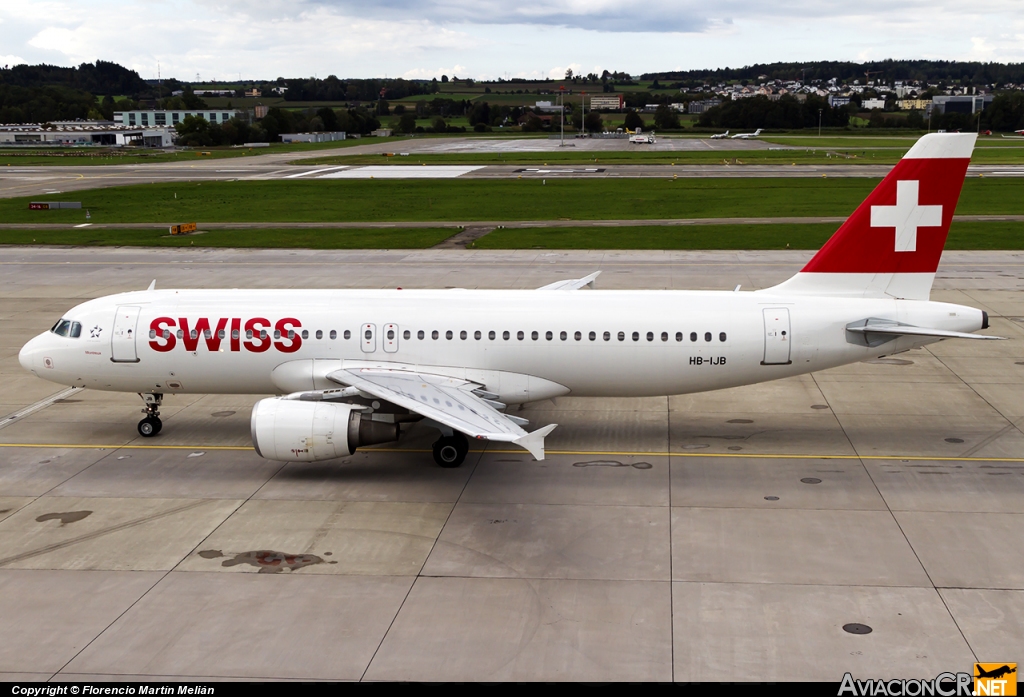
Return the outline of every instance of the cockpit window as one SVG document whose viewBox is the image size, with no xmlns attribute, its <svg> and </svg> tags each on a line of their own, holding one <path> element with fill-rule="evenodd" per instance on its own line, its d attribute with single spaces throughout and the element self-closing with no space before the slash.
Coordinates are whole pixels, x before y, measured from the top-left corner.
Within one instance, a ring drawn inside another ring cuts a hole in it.
<svg viewBox="0 0 1024 697">
<path fill-rule="evenodd" d="M 76 321 L 72 323 L 69 336 L 72 338 L 79 338 L 81 334 L 82 327 L 80 323 Z"/>
<path fill-rule="evenodd" d="M 51 331 L 59 336 L 67 337 L 71 328 L 71 321 L 66 319 L 60 319 L 54 326 Z"/>
</svg>

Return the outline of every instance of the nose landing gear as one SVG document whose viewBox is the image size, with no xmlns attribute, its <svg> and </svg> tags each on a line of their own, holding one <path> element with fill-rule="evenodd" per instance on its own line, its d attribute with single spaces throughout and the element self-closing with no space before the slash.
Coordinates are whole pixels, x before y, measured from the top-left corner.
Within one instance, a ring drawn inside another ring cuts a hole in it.
<svg viewBox="0 0 1024 697">
<path fill-rule="evenodd" d="M 162 429 L 162 422 L 159 416 L 159 409 L 162 404 L 163 394 L 157 393 L 148 393 L 146 394 L 140 394 L 145 403 L 145 407 L 143 411 L 147 416 L 138 423 L 137 428 L 140 435 L 144 437 L 152 437 L 157 435 Z"/>
</svg>

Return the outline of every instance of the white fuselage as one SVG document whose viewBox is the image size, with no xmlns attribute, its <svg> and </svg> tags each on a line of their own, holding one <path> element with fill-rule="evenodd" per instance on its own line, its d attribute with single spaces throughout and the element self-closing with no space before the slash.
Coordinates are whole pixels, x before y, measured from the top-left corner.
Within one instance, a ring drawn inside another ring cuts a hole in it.
<svg viewBox="0 0 1024 697">
<path fill-rule="evenodd" d="M 692 393 L 772 380 L 894 353 L 936 341 L 926 337 L 902 337 L 871 348 L 856 341 L 844 328 L 853 321 L 875 318 L 966 333 L 982 328 L 981 310 L 938 302 L 776 295 L 771 292 L 456 290 L 156 290 L 127 293 L 88 301 L 63 316 L 82 326 L 78 339 L 47 332 L 28 342 L 19 356 L 24 367 L 53 382 L 93 389 L 145 393 L 233 393 L 270 394 L 332 387 L 321 378 L 344 361 L 375 361 L 437 367 L 439 373 L 473 370 L 504 402 L 515 403 L 565 394 L 580 396 L 641 396 Z M 533 390 L 500 386 L 502 373 L 538 378 Z"/>
</svg>

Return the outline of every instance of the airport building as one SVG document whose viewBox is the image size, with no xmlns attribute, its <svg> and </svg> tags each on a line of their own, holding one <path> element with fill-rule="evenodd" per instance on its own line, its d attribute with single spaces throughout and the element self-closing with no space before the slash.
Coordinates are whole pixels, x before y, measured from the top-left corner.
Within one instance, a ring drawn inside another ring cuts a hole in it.
<svg viewBox="0 0 1024 697">
<path fill-rule="evenodd" d="M 939 95 L 933 97 L 933 102 L 935 110 L 939 113 L 956 113 L 973 114 L 982 111 L 993 101 L 993 94 L 987 94 L 985 95 L 957 95 L 953 96 Z"/>
<path fill-rule="evenodd" d="M 700 114 L 704 113 L 710 109 L 718 106 L 722 103 L 720 99 L 708 99 L 706 100 L 696 100 L 689 102 L 688 108 L 689 114 Z"/>
<path fill-rule="evenodd" d="M 346 132 L 307 132 L 301 133 L 280 134 L 282 143 L 298 143 L 302 142 L 311 143 L 318 143 L 338 141 L 342 141 L 346 139 Z"/>
<path fill-rule="evenodd" d="M 869 98 L 862 100 L 862 108 L 866 110 L 879 109 L 885 109 L 885 99 L 879 98 Z"/>
<path fill-rule="evenodd" d="M 51 124 L 17 124 L 15 125 L 0 125 L 0 145 L 51 146 L 77 146 L 88 145 L 111 146 L 123 146 L 127 145 L 159 148 L 172 146 L 175 133 L 171 128 L 133 128 L 120 125 L 86 125 L 80 124 L 56 126 Z"/>
<path fill-rule="evenodd" d="M 624 105 L 624 100 L 623 95 L 610 95 L 592 96 L 590 100 L 590 108 L 593 110 L 621 110 Z"/>
<path fill-rule="evenodd" d="M 206 110 L 145 110 L 114 112 L 114 121 L 124 126 L 137 127 L 161 127 L 168 126 L 172 127 L 183 121 L 186 116 L 193 116 L 202 118 L 213 124 L 222 124 L 233 118 L 245 118 L 245 112 L 236 110 L 220 110 L 216 111 L 210 109 Z"/>
</svg>

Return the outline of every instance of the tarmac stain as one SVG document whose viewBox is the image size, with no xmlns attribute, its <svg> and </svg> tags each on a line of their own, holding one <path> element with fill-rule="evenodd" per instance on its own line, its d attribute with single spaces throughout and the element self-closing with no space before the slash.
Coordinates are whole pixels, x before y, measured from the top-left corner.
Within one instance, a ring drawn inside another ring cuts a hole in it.
<svg viewBox="0 0 1024 697">
<path fill-rule="evenodd" d="M 80 521 L 92 514 L 92 511 L 84 510 L 83 511 L 59 512 L 45 514 L 38 516 L 35 520 L 38 522 L 45 522 L 51 520 L 59 520 L 61 523 L 61 527 L 68 524 Z"/>
<path fill-rule="evenodd" d="M 572 467 L 632 467 L 636 469 L 645 470 L 651 469 L 652 465 L 646 462 L 626 463 L 609 460 L 596 460 L 598 461 L 579 462 L 573 463 Z"/>
<path fill-rule="evenodd" d="M 221 565 L 225 567 L 230 567 L 247 564 L 258 568 L 258 573 L 279 573 L 284 570 L 293 571 L 309 566 L 325 563 L 324 559 L 316 555 L 308 554 L 291 554 L 268 550 L 257 550 L 235 554 L 233 557 L 224 559 Z M 228 556 L 218 550 L 204 550 L 199 552 L 199 556 L 206 559 L 214 559 Z M 332 561 L 327 563 L 335 564 L 339 562 Z"/>
</svg>

